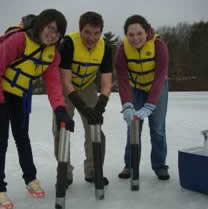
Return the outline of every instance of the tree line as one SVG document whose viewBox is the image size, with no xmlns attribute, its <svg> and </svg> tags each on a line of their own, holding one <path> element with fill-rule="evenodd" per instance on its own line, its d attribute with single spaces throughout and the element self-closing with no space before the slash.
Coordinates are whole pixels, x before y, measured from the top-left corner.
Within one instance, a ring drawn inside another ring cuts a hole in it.
<svg viewBox="0 0 208 209">
<path fill-rule="evenodd" d="M 165 26 L 158 28 L 156 32 L 160 35 L 160 36 L 167 44 L 169 52 L 169 71 L 168 75 L 170 90 L 173 91 L 208 91 L 208 81 L 207 83 L 208 74 L 208 22 L 204 21 L 200 21 L 192 24 L 184 23 L 179 23 L 175 26 Z M 107 43 L 112 47 L 113 51 L 113 58 L 115 55 L 116 51 L 122 39 L 111 32 L 106 32 L 108 33 L 104 33 L 104 38 Z M 42 80 L 35 82 L 34 89 L 34 93 L 42 93 L 44 86 Z M 118 90 L 115 68 L 113 74 L 113 92 Z M 97 84 L 99 87 L 99 77 L 98 75 Z"/>
<path fill-rule="evenodd" d="M 181 23 L 178 24 L 174 27 L 161 27 L 157 31 L 166 42 L 168 46 L 169 54 L 169 71 L 168 78 L 169 76 L 171 90 L 182 90 L 193 91 L 208 90 L 207 77 L 208 79 L 208 60 L 207 56 L 208 44 L 208 22 L 201 21 L 193 24 Z"/>
</svg>

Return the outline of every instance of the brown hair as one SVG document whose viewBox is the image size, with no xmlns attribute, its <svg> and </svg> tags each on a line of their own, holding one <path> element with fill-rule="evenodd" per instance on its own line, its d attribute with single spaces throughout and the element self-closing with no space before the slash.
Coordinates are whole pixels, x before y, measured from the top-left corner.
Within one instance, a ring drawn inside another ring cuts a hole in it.
<svg viewBox="0 0 208 209">
<path fill-rule="evenodd" d="M 45 26 L 49 24 L 54 21 L 55 21 L 57 26 L 58 32 L 60 32 L 62 37 L 63 37 L 66 31 L 67 23 L 67 21 L 64 15 L 60 12 L 55 9 L 47 9 L 43 11 L 40 14 L 34 18 L 33 22 L 33 26 L 32 31 L 33 29 L 33 34 L 34 38 L 38 40 L 40 35 L 40 34 Z"/>
<path fill-rule="evenodd" d="M 127 34 L 128 29 L 129 25 L 138 23 L 139 24 L 144 28 L 145 32 L 148 32 L 151 28 L 151 26 L 143 16 L 137 15 L 133 15 L 129 17 L 128 17 L 125 22 L 124 27 L 124 33 Z"/>
<path fill-rule="evenodd" d="M 32 14 L 28 14 L 28 15 L 22 17 L 21 19 L 23 24 L 24 30 L 30 29 L 32 26 L 34 20 L 36 16 L 37 15 Z"/>
<path fill-rule="evenodd" d="M 92 11 L 89 11 L 85 13 L 80 16 L 79 25 L 80 32 L 87 24 L 89 24 L 95 27 L 99 27 L 101 28 L 101 32 L 102 32 L 104 24 L 104 23 L 103 19 L 101 15 L 97 13 Z"/>
</svg>

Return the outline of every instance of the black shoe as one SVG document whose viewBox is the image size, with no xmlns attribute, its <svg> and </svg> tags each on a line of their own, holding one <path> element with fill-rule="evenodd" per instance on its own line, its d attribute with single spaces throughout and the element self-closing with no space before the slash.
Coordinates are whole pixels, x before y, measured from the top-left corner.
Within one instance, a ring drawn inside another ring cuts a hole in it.
<svg viewBox="0 0 208 209">
<path fill-rule="evenodd" d="M 85 177 L 85 180 L 89 183 L 94 183 L 94 178 L 92 177 Z M 104 186 L 107 186 L 109 183 L 108 179 L 105 177 L 103 177 L 103 182 Z"/>
<path fill-rule="evenodd" d="M 118 177 L 122 179 L 126 179 L 130 178 L 130 173 L 129 169 L 125 168 L 120 172 L 122 173 L 119 173 Z"/>
<path fill-rule="evenodd" d="M 166 168 L 160 168 L 162 169 L 155 170 L 155 174 L 157 175 L 158 179 L 163 180 L 167 180 L 171 177 L 170 176 L 168 172 L 168 169 Z"/>
</svg>

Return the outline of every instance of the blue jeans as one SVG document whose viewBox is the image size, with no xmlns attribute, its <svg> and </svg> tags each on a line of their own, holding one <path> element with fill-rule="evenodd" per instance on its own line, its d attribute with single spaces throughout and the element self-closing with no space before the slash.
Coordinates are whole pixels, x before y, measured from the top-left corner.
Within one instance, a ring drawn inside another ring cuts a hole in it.
<svg viewBox="0 0 208 209">
<path fill-rule="evenodd" d="M 156 104 L 156 108 L 153 112 L 148 118 L 149 122 L 150 133 L 152 149 L 151 152 L 151 160 L 152 168 L 153 170 L 157 170 L 161 168 L 168 168 L 167 164 L 165 166 L 167 153 L 166 134 L 166 124 L 165 126 L 167 109 L 168 97 L 168 81 L 165 81 L 164 84 L 161 94 L 159 102 Z M 133 89 L 133 95 L 134 101 L 133 101 L 135 109 L 138 110 L 142 107 L 146 101 L 148 97 L 148 93 L 145 92 L 137 89 Z M 130 169 L 131 165 L 130 164 L 130 130 L 128 126 L 127 135 L 127 142 L 126 144 L 124 160 L 125 164 L 125 168 Z M 140 128 L 139 132 L 140 138 L 141 140 L 141 136 L 143 121 L 141 121 L 140 124 Z M 139 146 L 139 160 L 141 156 L 141 141 L 140 139 Z"/>
</svg>

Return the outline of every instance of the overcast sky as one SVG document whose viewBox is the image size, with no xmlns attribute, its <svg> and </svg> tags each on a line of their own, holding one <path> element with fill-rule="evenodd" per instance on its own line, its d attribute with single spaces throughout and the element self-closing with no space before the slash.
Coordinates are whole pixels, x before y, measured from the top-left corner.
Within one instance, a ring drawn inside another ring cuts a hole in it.
<svg viewBox="0 0 208 209">
<path fill-rule="evenodd" d="M 39 14 L 43 9 L 50 8 L 55 8 L 64 13 L 68 21 L 68 31 L 73 31 L 78 29 L 78 22 L 80 14 L 90 10 L 98 12 L 103 15 L 105 24 L 104 28 L 104 32 L 112 31 L 116 35 L 123 35 L 123 25 L 126 18 L 133 14 L 139 14 L 144 16 L 151 24 L 155 28 L 166 25 L 173 26 L 180 22 L 184 22 L 193 23 L 201 20 L 208 21 L 208 0 L 101 0 L 55 0 L 33 0 L 35 1 L 27 0 L 1 0 L 0 11 L 0 32 L 2 32 L 10 25 L 14 25 L 19 21 L 21 17 L 29 13 Z"/>
</svg>

